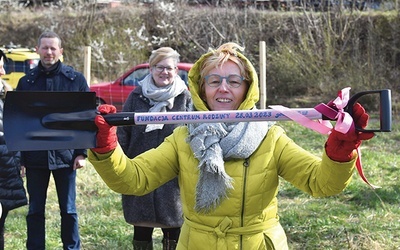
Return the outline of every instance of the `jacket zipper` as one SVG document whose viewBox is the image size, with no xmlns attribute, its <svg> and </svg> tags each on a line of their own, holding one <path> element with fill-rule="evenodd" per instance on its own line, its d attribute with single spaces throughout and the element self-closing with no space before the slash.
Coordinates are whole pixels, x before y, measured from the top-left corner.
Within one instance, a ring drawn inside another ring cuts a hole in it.
<svg viewBox="0 0 400 250">
<path fill-rule="evenodd" d="M 243 163 L 244 169 L 243 186 L 242 200 L 241 217 L 241 221 L 240 226 L 242 227 L 244 226 L 243 221 L 244 221 L 245 205 L 246 190 L 247 178 L 249 163 L 250 159 L 248 158 L 246 158 Z M 243 237 L 241 234 L 240 239 L 240 249 L 242 249 L 242 241 Z"/>
</svg>

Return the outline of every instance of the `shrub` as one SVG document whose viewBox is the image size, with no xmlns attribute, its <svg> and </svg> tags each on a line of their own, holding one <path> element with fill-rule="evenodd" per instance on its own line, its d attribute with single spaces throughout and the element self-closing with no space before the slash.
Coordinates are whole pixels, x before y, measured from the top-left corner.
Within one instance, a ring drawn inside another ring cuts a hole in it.
<svg viewBox="0 0 400 250">
<path fill-rule="evenodd" d="M 286 104 L 296 106 L 323 101 L 325 102 L 336 96 L 337 90 L 348 86 L 352 87 L 352 93 L 365 90 L 387 88 L 392 89 L 395 114 L 399 110 L 400 66 L 400 16 L 395 12 L 383 12 L 371 11 L 365 12 L 334 9 L 325 12 L 303 11 L 281 11 L 259 10 L 250 8 L 238 9 L 226 2 L 221 2 L 218 7 L 206 5 L 185 5 L 186 1 L 157 2 L 151 5 L 141 5 L 136 2 L 129 4 L 127 0 L 120 8 L 99 8 L 94 4 L 66 5 L 62 11 L 57 7 L 50 7 L 42 9 L 17 9 L 6 12 L 0 16 L 2 22 L 0 44 L 7 44 L 11 42 L 31 47 L 35 45 L 38 36 L 44 29 L 52 29 L 61 35 L 64 41 L 64 52 L 65 62 L 83 72 L 83 56 L 84 46 L 92 46 L 91 77 L 92 83 L 114 79 L 130 67 L 147 60 L 150 51 L 161 46 L 171 46 L 178 50 L 181 55 L 181 60 L 193 62 L 211 47 L 215 48 L 225 42 L 234 41 L 246 47 L 245 53 L 258 70 L 259 66 L 259 41 L 265 41 L 267 45 L 267 102 Z"/>
</svg>

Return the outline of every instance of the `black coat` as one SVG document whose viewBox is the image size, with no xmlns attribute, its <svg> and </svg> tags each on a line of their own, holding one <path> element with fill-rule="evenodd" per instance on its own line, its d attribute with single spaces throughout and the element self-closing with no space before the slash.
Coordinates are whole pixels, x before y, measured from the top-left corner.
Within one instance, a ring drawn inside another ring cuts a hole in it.
<svg viewBox="0 0 400 250">
<path fill-rule="evenodd" d="M 3 102 L 4 101 L 0 100 L 0 202 L 4 210 L 11 210 L 22 206 L 27 204 L 27 200 L 26 193 L 20 173 L 20 152 L 10 152 L 7 147 L 5 143 L 3 125 Z"/>
<path fill-rule="evenodd" d="M 177 177 L 147 195 L 141 196 L 122 195 L 122 203 L 124 215 L 126 222 L 135 225 L 153 227 L 180 227 L 183 222 L 182 209 L 179 189 Z M 144 133 L 146 125 L 134 126 L 126 126 L 118 127 L 118 139 L 121 146 L 127 156 L 132 158 L 143 152 L 156 147 L 164 141 L 164 138 L 171 134 L 179 124 L 165 124 L 163 128 Z M 123 111 L 134 112 L 148 112 L 150 108 L 149 100 L 142 95 L 142 87 L 137 87 L 129 96 L 124 105 Z M 190 92 L 186 90 L 175 98 L 173 107 L 170 111 L 188 111 L 191 104 Z"/>
<path fill-rule="evenodd" d="M 85 92 L 90 91 L 85 78 L 80 72 L 76 71 L 70 66 L 64 64 L 59 61 L 50 71 L 46 71 L 41 65 L 41 63 L 26 75 L 20 79 L 16 91 L 56 91 L 79 92 Z M 82 155 L 86 156 L 86 149 L 67 149 L 63 150 L 35 151 L 26 151 L 22 152 L 22 165 L 28 168 L 47 168 L 51 170 L 72 167 L 75 159 L 78 155 Z"/>
</svg>

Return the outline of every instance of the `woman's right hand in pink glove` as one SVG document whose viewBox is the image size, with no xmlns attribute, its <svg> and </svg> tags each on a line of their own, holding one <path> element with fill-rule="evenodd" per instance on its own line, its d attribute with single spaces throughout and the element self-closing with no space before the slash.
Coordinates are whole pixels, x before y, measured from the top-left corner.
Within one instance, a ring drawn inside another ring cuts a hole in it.
<svg viewBox="0 0 400 250">
<path fill-rule="evenodd" d="M 97 115 L 95 118 L 95 123 L 98 128 L 98 131 L 96 137 L 96 148 L 93 148 L 92 151 L 102 154 L 107 153 L 115 149 L 117 145 L 117 138 L 116 131 L 117 127 L 109 125 L 105 120 L 102 115 L 108 114 L 112 113 L 116 113 L 116 109 L 114 105 L 103 104 L 98 107 L 98 111 L 101 115 Z"/>
</svg>

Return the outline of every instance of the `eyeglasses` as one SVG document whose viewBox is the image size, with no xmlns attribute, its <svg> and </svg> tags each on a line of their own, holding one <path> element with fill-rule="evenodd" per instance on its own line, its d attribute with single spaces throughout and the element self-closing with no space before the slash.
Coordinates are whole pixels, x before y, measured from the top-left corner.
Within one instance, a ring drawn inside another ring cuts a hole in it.
<svg viewBox="0 0 400 250">
<path fill-rule="evenodd" d="M 153 67 L 156 71 L 161 73 L 162 72 L 165 70 L 168 72 L 171 72 L 177 68 L 175 67 L 166 67 L 158 65 L 157 65 Z"/>
<path fill-rule="evenodd" d="M 226 77 L 221 76 L 216 74 L 213 74 L 205 76 L 205 80 L 208 86 L 215 88 L 219 87 L 222 83 L 223 79 L 226 79 L 226 81 L 229 87 L 234 88 L 239 88 L 241 85 L 244 79 L 244 77 L 237 75 L 233 74 Z"/>
</svg>

